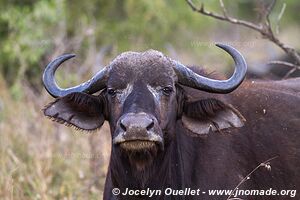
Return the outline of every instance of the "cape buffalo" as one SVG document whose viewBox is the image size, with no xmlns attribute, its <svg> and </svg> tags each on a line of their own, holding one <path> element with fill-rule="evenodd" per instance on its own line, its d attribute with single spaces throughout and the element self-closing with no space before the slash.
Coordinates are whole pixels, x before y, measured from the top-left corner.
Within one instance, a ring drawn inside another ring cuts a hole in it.
<svg viewBox="0 0 300 200">
<path fill-rule="evenodd" d="M 44 114 L 58 122 L 84 130 L 94 130 L 100 128 L 105 120 L 109 121 L 112 140 L 112 148 L 104 195 L 104 199 L 224 199 L 228 198 L 255 199 L 286 199 L 296 196 L 296 191 L 300 189 L 300 78 L 280 81 L 243 81 L 246 71 L 246 63 L 242 55 L 230 46 L 219 44 L 217 46 L 229 53 L 235 62 L 235 70 L 231 78 L 225 80 L 201 70 L 187 67 L 157 51 L 153 50 L 142 52 L 125 52 L 118 56 L 106 67 L 89 80 L 75 87 L 64 89 L 59 88 L 54 80 L 55 72 L 64 61 L 74 57 L 74 55 L 63 55 L 51 62 L 45 70 L 43 80 L 45 88 L 56 100 L 45 107 Z M 220 191 L 214 189 L 234 190 L 234 195 Z"/>
</svg>

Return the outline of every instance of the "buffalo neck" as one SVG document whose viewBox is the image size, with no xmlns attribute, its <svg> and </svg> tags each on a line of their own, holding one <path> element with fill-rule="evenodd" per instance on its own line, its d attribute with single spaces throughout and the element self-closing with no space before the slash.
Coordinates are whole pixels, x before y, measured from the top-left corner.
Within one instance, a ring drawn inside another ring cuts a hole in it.
<svg viewBox="0 0 300 200">
<path fill-rule="evenodd" d="M 133 167 L 130 163 L 128 159 L 122 153 L 122 152 L 112 148 L 109 171 L 108 175 L 110 179 L 111 178 L 113 186 L 118 188 L 122 191 L 126 189 L 126 188 L 131 189 L 161 189 L 169 187 L 183 188 L 183 177 L 184 177 L 182 169 L 183 165 L 180 152 L 178 142 L 174 137 L 174 140 L 167 145 L 163 151 L 160 151 L 149 166 L 142 170 L 138 170 Z M 176 185 L 174 184 L 176 181 Z"/>
</svg>

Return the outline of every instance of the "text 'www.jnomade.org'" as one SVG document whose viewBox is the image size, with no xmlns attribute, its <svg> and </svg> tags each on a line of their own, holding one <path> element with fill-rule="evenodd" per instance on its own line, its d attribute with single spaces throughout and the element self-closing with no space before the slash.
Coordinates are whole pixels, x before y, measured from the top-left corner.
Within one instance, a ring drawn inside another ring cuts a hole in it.
<svg viewBox="0 0 300 200">
<path fill-rule="evenodd" d="M 220 190 L 214 189 L 205 191 L 200 189 L 184 188 L 186 189 L 176 189 L 168 188 L 161 190 L 163 189 L 152 189 L 148 188 L 140 190 L 126 188 L 122 191 L 118 188 L 113 188 L 112 190 L 112 194 L 116 196 L 120 195 L 123 196 L 140 196 L 151 197 L 164 195 L 167 196 L 199 196 L 203 195 L 214 196 L 229 196 L 233 197 L 248 196 L 285 196 L 292 197 L 292 198 L 296 196 L 296 190 L 277 190 L 270 188 L 266 190 L 241 190 L 237 188 L 238 189 L 230 190 Z"/>
</svg>

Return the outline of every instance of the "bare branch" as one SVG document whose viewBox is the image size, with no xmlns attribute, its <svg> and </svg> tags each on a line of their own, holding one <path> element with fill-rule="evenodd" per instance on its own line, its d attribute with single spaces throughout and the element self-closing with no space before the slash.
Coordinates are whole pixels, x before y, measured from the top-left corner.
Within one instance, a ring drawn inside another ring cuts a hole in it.
<svg viewBox="0 0 300 200">
<path fill-rule="evenodd" d="M 258 31 L 262 31 L 262 26 L 258 25 L 255 24 L 247 21 L 240 20 L 227 16 L 227 17 L 223 15 L 216 14 L 212 12 L 207 11 L 204 9 L 204 5 L 202 3 L 200 9 L 195 6 L 192 2 L 191 0 L 187 0 L 185 1 L 189 4 L 193 11 L 195 11 L 207 16 L 209 16 L 223 21 L 227 21 L 233 24 L 237 24 L 248 27 L 249 28 L 254 29 Z"/>
<path fill-rule="evenodd" d="M 279 23 L 285 11 L 286 7 L 286 3 L 283 3 L 283 5 L 277 19 L 276 26 L 276 34 L 279 34 Z"/>
<path fill-rule="evenodd" d="M 247 21 L 239 19 L 229 16 L 227 11 L 222 0 L 220 0 L 220 5 L 223 10 L 223 15 L 215 13 L 208 11 L 206 11 L 203 4 L 202 3 L 200 8 L 196 7 L 191 0 L 186 0 L 186 1 L 193 11 L 197 12 L 203 15 L 211 17 L 216 19 L 243 26 L 249 28 L 258 32 L 265 38 L 269 40 L 275 44 L 280 48 L 287 54 L 291 56 L 295 61 L 295 65 L 296 66 L 300 65 L 300 54 L 293 48 L 285 44 L 277 38 L 274 34 L 272 30 L 270 21 L 269 16 L 273 9 L 276 2 L 276 0 L 273 0 L 271 4 L 269 4 L 267 8 L 259 12 L 263 15 L 262 21 L 263 20 L 265 21 L 261 22 L 263 23 L 257 24 Z M 284 7 L 280 13 L 278 19 L 280 20 L 284 12 L 285 9 L 285 5 Z M 297 68 L 295 67 L 295 71 Z"/>
<path fill-rule="evenodd" d="M 226 17 L 228 17 L 227 11 L 224 5 L 223 0 L 219 0 L 220 4 L 221 7 L 223 11 L 223 15 Z"/>
<path fill-rule="evenodd" d="M 273 64 L 286 66 L 288 67 L 292 67 L 292 69 L 287 72 L 283 78 L 284 79 L 288 77 L 297 70 L 300 70 L 300 65 L 296 65 L 292 63 L 283 61 L 271 61 L 267 63 L 269 64 Z"/>
<path fill-rule="evenodd" d="M 269 18 L 270 14 L 272 11 L 276 3 L 276 0 L 273 0 L 269 5 L 266 10 L 266 18 L 269 22 Z"/>
<path fill-rule="evenodd" d="M 282 65 L 286 66 L 300 69 L 300 66 L 298 65 L 296 65 L 292 63 L 284 61 L 271 61 L 266 64 L 269 64 Z"/>
<path fill-rule="evenodd" d="M 283 78 L 284 79 L 288 78 L 289 76 L 297 70 L 297 68 L 294 68 L 292 69 L 288 72 L 286 74 Z"/>
<path fill-rule="evenodd" d="M 233 190 L 231 194 L 228 196 L 227 200 L 232 200 L 236 198 L 231 198 L 236 190 L 238 189 L 240 185 L 241 185 L 249 179 L 250 179 L 250 176 L 261 167 L 265 167 L 266 169 L 270 170 L 271 168 L 270 162 L 275 159 L 279 157 L 277 156 L 275 156 L 261 163 L 257 166 L 248 174 L 243 178 Z"/>
</svg>

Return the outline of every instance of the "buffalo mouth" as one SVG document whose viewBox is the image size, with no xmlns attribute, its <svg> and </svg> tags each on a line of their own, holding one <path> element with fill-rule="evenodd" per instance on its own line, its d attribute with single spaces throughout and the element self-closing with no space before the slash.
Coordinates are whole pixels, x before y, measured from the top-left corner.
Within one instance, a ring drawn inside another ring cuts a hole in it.
<svg viewBox="0 0 300 200">
<path fill-rule="evenodd" d="M 120 147 L 125 150 L 130 151 L 139 151 L 150 150 L 154 148 L 158 145 L 159 145 L 158 143 L 154 141 L 144 140 L 132 140 L 128 141 L 125 141 L 119 144 Z"/>
<path fill-rule="evenodd" d="M 163 139 L 159 134 L 153 133 L 147 134 L 147 136 L 140 136 L 132 135 L 124 132 L 120 132 L 114 139 L 113 137 L 113 143 L 114 145 L 119 147 L 124 150 L 129 151 L 139 152 L 140 151 L 144 151 L 156 149 L 160 149 L 163 150 L 163 148 L 164 144 Z"/>
<path fill-rule="evenodd" d="M 143 170 L 153 162 L 158 153 L 162 146 L 162 143 L 156 142 L 158 141 L 142 140 L 128 140 L 117 144 L 120 148 L 123 153 L 124 156 L 129 159 L 130 164 L 136 168 L 139 171 Z"/>
</svg>

